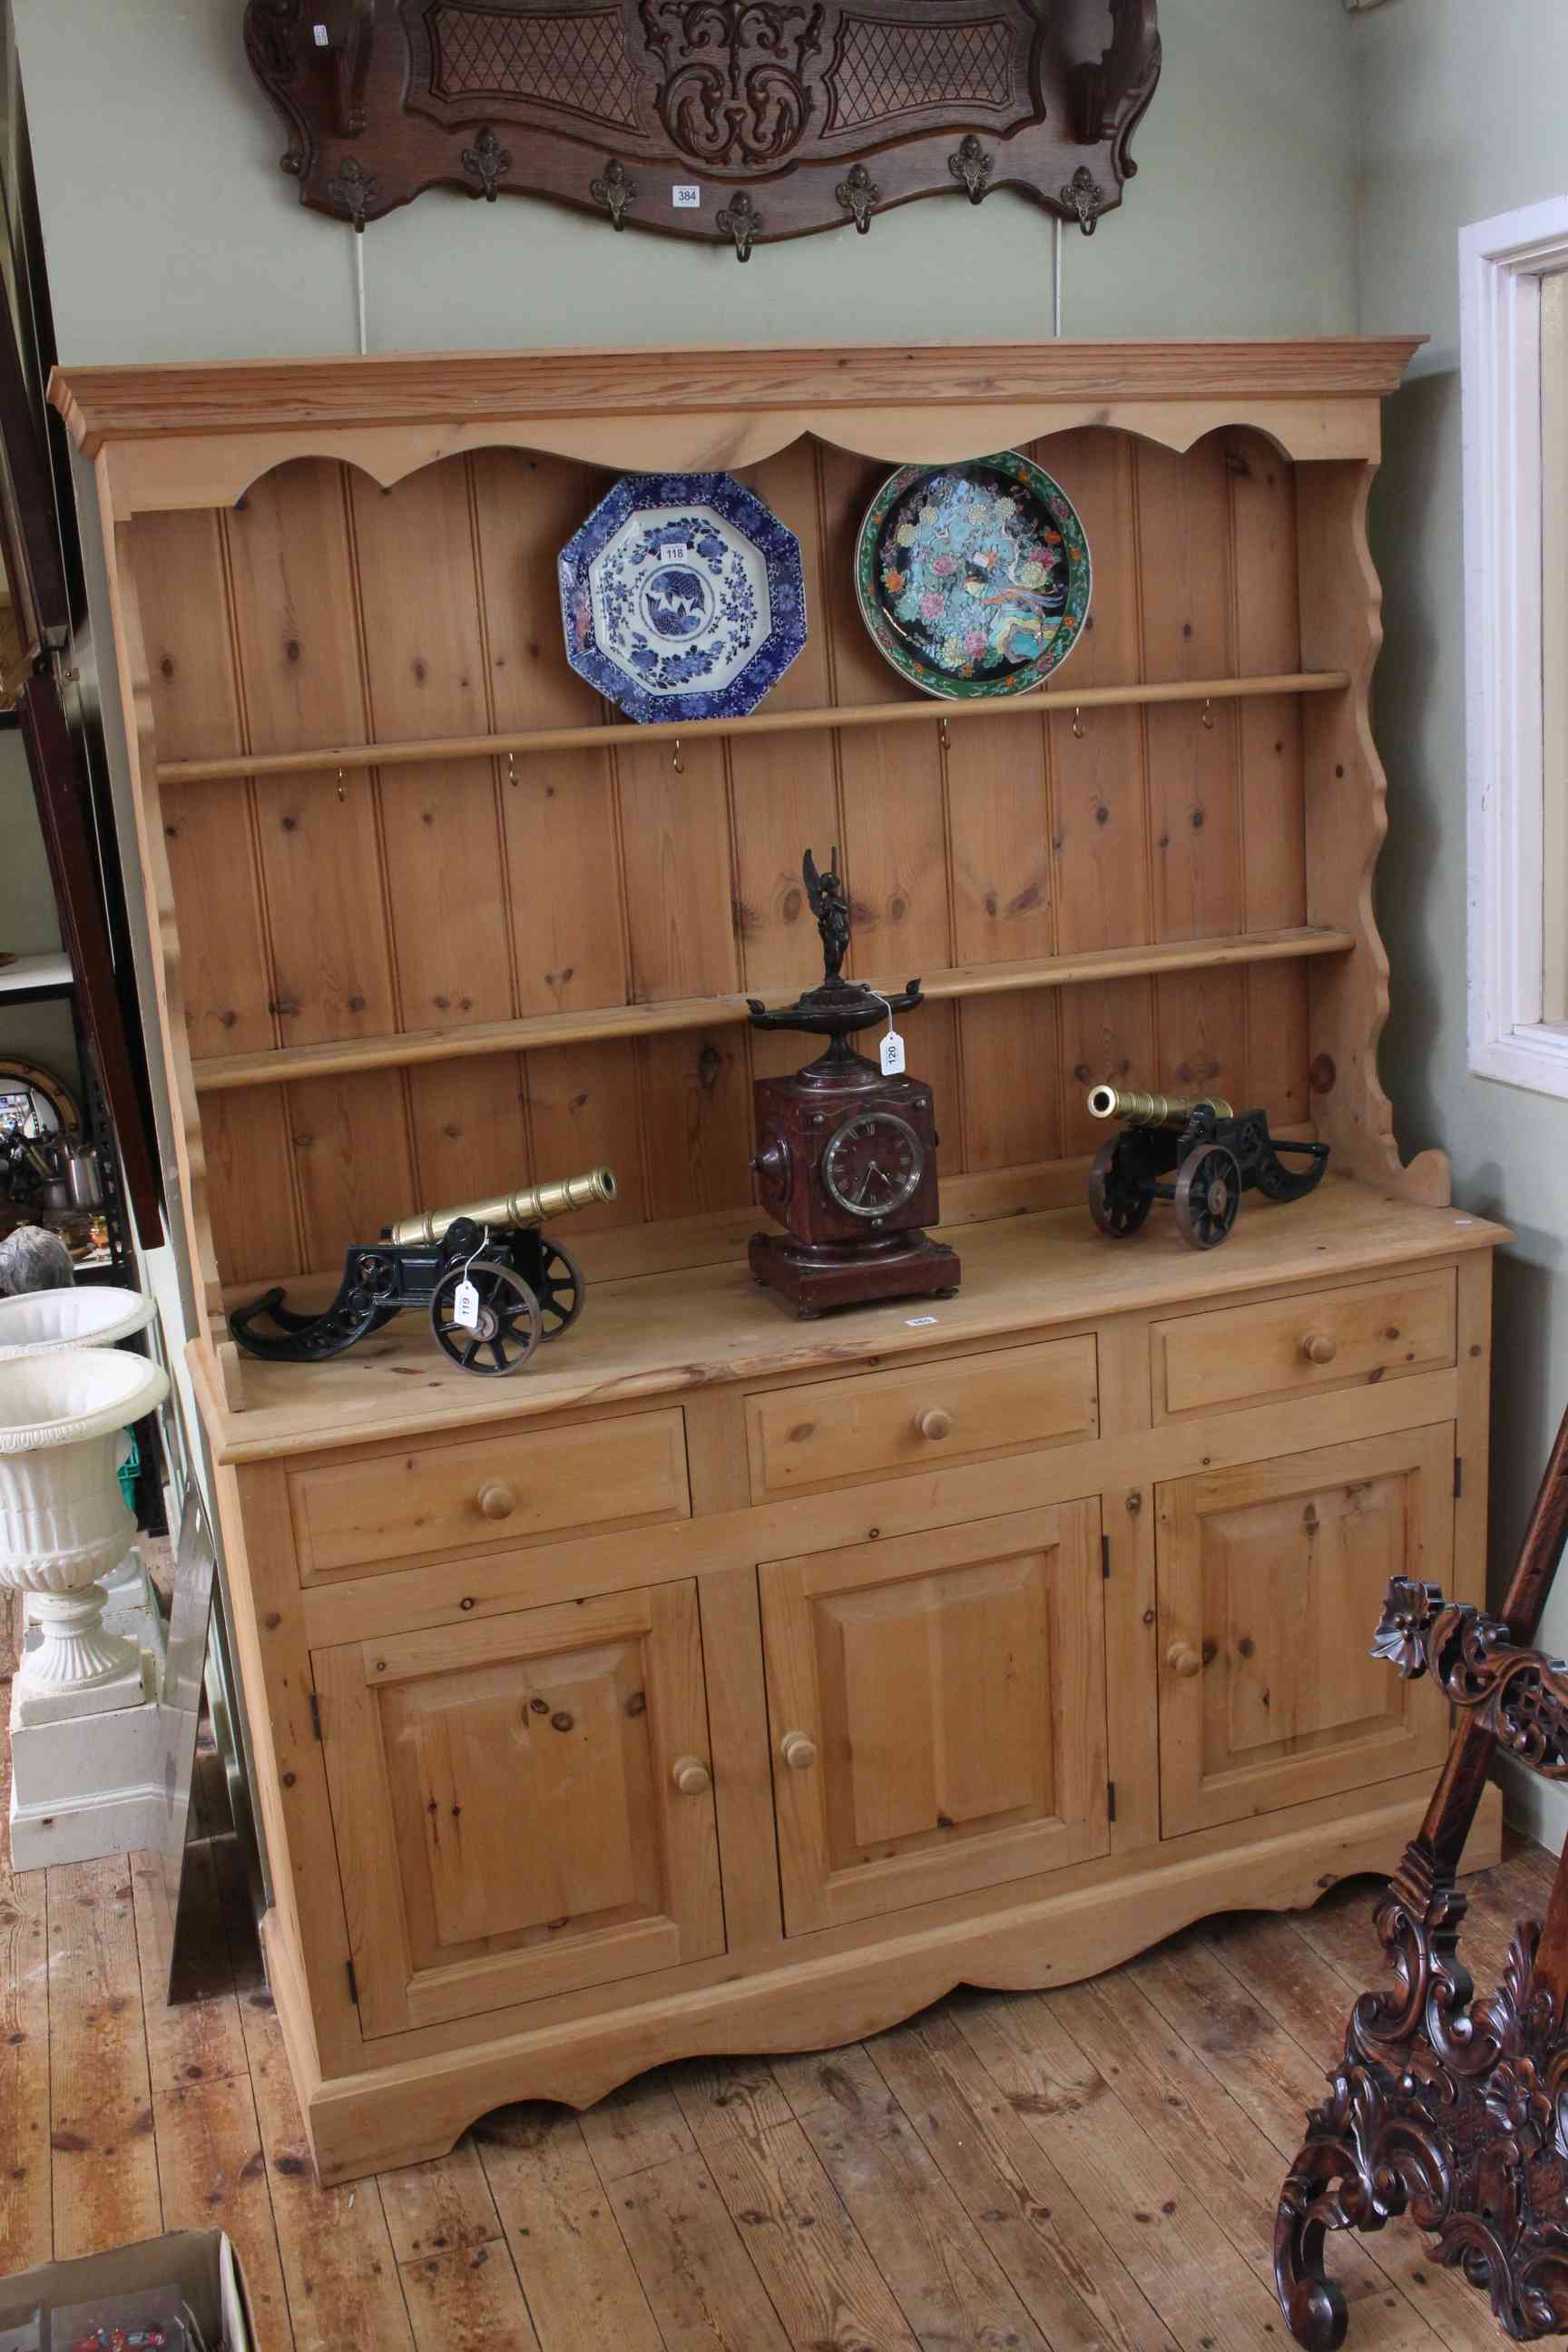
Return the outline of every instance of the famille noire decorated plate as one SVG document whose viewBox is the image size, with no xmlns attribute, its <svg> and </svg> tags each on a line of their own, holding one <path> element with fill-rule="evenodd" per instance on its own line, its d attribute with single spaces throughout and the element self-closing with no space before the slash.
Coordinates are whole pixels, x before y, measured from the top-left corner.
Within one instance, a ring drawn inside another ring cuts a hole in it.
<svg viewBox="0 0 1568 2352">
<path fill-rule="evenodd" d="M 893 475 L 875 498 L 861 530 L 857 556 L 857 589 L 861 614 L 875 642 L 892 666 L 929 694 L 957 698 L 1004 697 L 1037 688 L 1067 658 L 1085 625 L 1091 592 L 1091 557 L 1079 519 L 1062 488 L 1029 459 L 1010 451 L 979 461 L 933 467 L 907 467 Z"/>
<path fill-rule="evenodd" d="M 627 476 L 619 481 L 560 553 L 559 572 L 568 657 L 574 669 L 631 718 L 642 723 L 745 716 L 771 690 L 806 643 L 805 601 L 800 549 L 794 533 L 752 492 L 726 473 Z"/>
</svg>

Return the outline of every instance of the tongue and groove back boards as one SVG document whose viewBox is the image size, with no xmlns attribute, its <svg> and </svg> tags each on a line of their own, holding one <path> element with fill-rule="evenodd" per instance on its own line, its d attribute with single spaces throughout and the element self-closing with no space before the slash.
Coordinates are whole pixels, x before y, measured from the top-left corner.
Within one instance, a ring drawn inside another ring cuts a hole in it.
<svg viewBox="0 0 1568 2352">
<path fill-rule="evenodd" d="M 817 943 L 798 877 L 799 850 L 839 844 L 856 912 L 855 965 L 870 975 L 982 968 L 1076 952 L 1291 929 L 1307 922 L 1301 703 L 1281 698 L 992 715 L 954 725 L 746 734 L 670 746 L 668 741 L 162 785 L 193 1066 L 242 1053 L 800 986 L 817 975 Z M 159 761 L 577 725 L 613 717 L 563 659 L 554 553 L 612 478 L 570 459 L 499 448 L 441 459 L 387 488 L 329 458 L 295 458 L 258 478 L 234 509 L 139 515 L 129 527 Z M 592 1273 L 730 1254 L 752 1220 L 750 1080 L 799 1053 L 726 1018 L 708 1025 L 201 1092 L 208 1193 L 220 1279 L 238 1286 L 333 1267 L 346 1244 L 418 1207 L 610 1160 L 621 1196 L 574 1223 Z M 1101 1076 L 1216 1091 L 1290 1123 L 1307 1119 L 1309 963 L 1292 960 L 935 1000 L 906 1024 L 910 1062 L 938 1090 L 949 1212 L 990 1213 L 1071 1192 L 1069 1163 L 1094 1144 L 1081 1097 Z M 1079 505 L 1096 567 L 1091 625 L 1055 688 L 1289 673 L 1300 668 L 1295 465 L 1258 430 L 1221 428 L 1182 454 L 1126 433 L 1082 426 L 1029 446 Z M 806 437 L 742 475 L 799 536 L 813 634 L 765 709 L 909 701 L 915 692 L 880 662 L 854 609 L 854 539 L 886 466 Z"/>
</svg>

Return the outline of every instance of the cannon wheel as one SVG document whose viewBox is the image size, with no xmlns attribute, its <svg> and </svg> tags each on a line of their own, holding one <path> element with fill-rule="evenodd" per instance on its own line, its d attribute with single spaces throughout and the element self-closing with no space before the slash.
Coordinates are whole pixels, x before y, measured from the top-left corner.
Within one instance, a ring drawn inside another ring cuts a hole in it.
<svg viewBox="0 0 1568 2352">
<path fill-rule="evenodd" d="M 542 1338 L 542 1318 L 536 1293 L 509 1266 L 493 1262 L 477 1262 L 468 1265 L 454 1265 L 440 1277 L 431 1297 L 430 1318 L 436 1339 L 445 1352 L 464 1370 L 486 1376 L 504 1376 L 519 1370 L 531 1357 Z M 454 1312 L 457 1291 L 466 1275 L 479 1295 L 479 1319 L 477 1330 L 458 1324 Z"/>
<path fill-rule="evenodd" d="M 1116 1181 L 1117 1139 L 1103 1146 L 1092 1163 L 1088 1198 L 1094 1221 L 1101 1232 L 1116 1237 L 1125 1237 L 1138 1231 L 1148 1218 L 1153 1196 L 1143 1189 Z"/>
<path fill-rule="evenodd" d="M 571 1252 L 553 1240 L 542 1239 L 537 1288 L 542 1318 L 542 1338 L 548 1341 L 560 1336 L 574 1323 L 583 1309 L 586 1285 L 581 1265 Z"/>
<path fill-rule="evenodd" d="M 1223 1144 L 1201 1145 L 1185 1157 L 1177 1174 L 1174 1194 L 1175 1217 L 1179 1232 L 1191 1247 L 1205 1250 L 1217 1246 L 1226 1239 L 1235 1223 L 1243 1191 L 1237 1158 Z"/>
</svg>

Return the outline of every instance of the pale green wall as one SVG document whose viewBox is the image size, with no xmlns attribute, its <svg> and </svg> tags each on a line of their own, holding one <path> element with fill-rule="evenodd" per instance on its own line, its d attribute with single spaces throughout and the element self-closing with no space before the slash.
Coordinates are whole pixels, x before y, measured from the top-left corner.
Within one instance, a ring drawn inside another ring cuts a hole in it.
<svg viewBox="0 0 1568 2352">
<path fill-rule="evenodd" d="M 1466 1049 L 1466 783 L 1464 701 L 1466 593 L 1462 552 L 1457 236 L 1460 226 L 1568 190 L 1563 93 L 1568 85 L 1568 8 L 1562 0 L 1519 0 L 1479 8 L 1473 0 L 1395 0 L 1350 25 L 1364 157 L 1360 246 L 1361 324 L 1364 331 L 1425 329 L 1434 338 L 1415 377 L 1388 409 L 1386 462 L 1373 499 L 1373 551 L 1384 582 L 1389 637 L 1377 677 L 1376 729 L 1390 776 L 1390 840 L 1379 873 L 1379 908 L 1395 971 L 1394 1009 L 1382 1058 L 1405 1150 L 1439 1142 L 1453 1154 L 1457 1201 L 1514 1225 L 1520 1239 L 1499 1264 L 1493 1454 L 1493 1582 L 1507 1572 L 1568 1388 L 1568 1103 L 1468 1075 Z M 1568 1827 L 1568 1800 L 1531 1782 L 1541 1832 L 1558 1848 Z M 1548 1618 L 1547 1641 L 1568 1648 L 1568 1580 Z"/>
<path fill-rule="evenodd" d="M 240 46 L 242 0 L 14 0 L 62 356 L 79 362 L 289 354 L 353 348 L 352 232 L 303 211 L 277 163 L 283 127 L 248 73 Z M 534 204 L 433 194 L 370 229 L 364 240 L 372 349 L 767 341 L 1033 338 L 1050 331 L 1050 228 L 1033 207 L 1000 191 L 976 215 L 958 199 L 907 206 L 860 238 L 846 231 L 760 250 L 743 271 L 731 255 L 642 237 Z M 1092 241 L 1067 238 L 1065 329 L 1082 335 L 1339 331 L 1354 324 L 1353 122 L 1350 50 L 1340 0 L 1163 0 L 1165 79 L 1135 146 L 1143 174 Z"/>
</svg>

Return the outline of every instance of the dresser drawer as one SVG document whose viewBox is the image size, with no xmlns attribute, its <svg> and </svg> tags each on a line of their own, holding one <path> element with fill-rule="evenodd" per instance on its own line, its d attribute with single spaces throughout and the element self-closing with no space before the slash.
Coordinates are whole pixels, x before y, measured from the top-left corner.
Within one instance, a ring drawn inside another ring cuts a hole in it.
<svg viewBox="0 0 1568 2352">
<path fill-rule="evenodd" d="M 305 1582 L 395 1563 L 409 1556 L 590 1527 L 600 1528 L 689 1516 L 683 1413 L 676 1407 L 605 1422 L 494 1433 L 471 1443 L 400 1450 L 343 1464 L 304 1469 L 289 1478 L 290 1507 L 301 1576 Z"/>
<path fill-rule="evenodd" d="M 1002 1450 L 1093 1438 L 1098 1433 L 1097 1359 L 1094 1337 L 1087 1335 L 957 1361 L 945 1361 L 755 1395 L 746 1401 L 752 1493 L 757 1501 L 855 1476 L 931 1467 Z"/>
<path fill-rule="evenodd" d="M 1446 1369 L 1456 1362 L 1456 1275 L 1448 1269 L 1167 1320 L 1152 1326 L 1153 1405 L 1156 1419 L 1248 1403 L 1289 1393 Z"/>
</svg>

